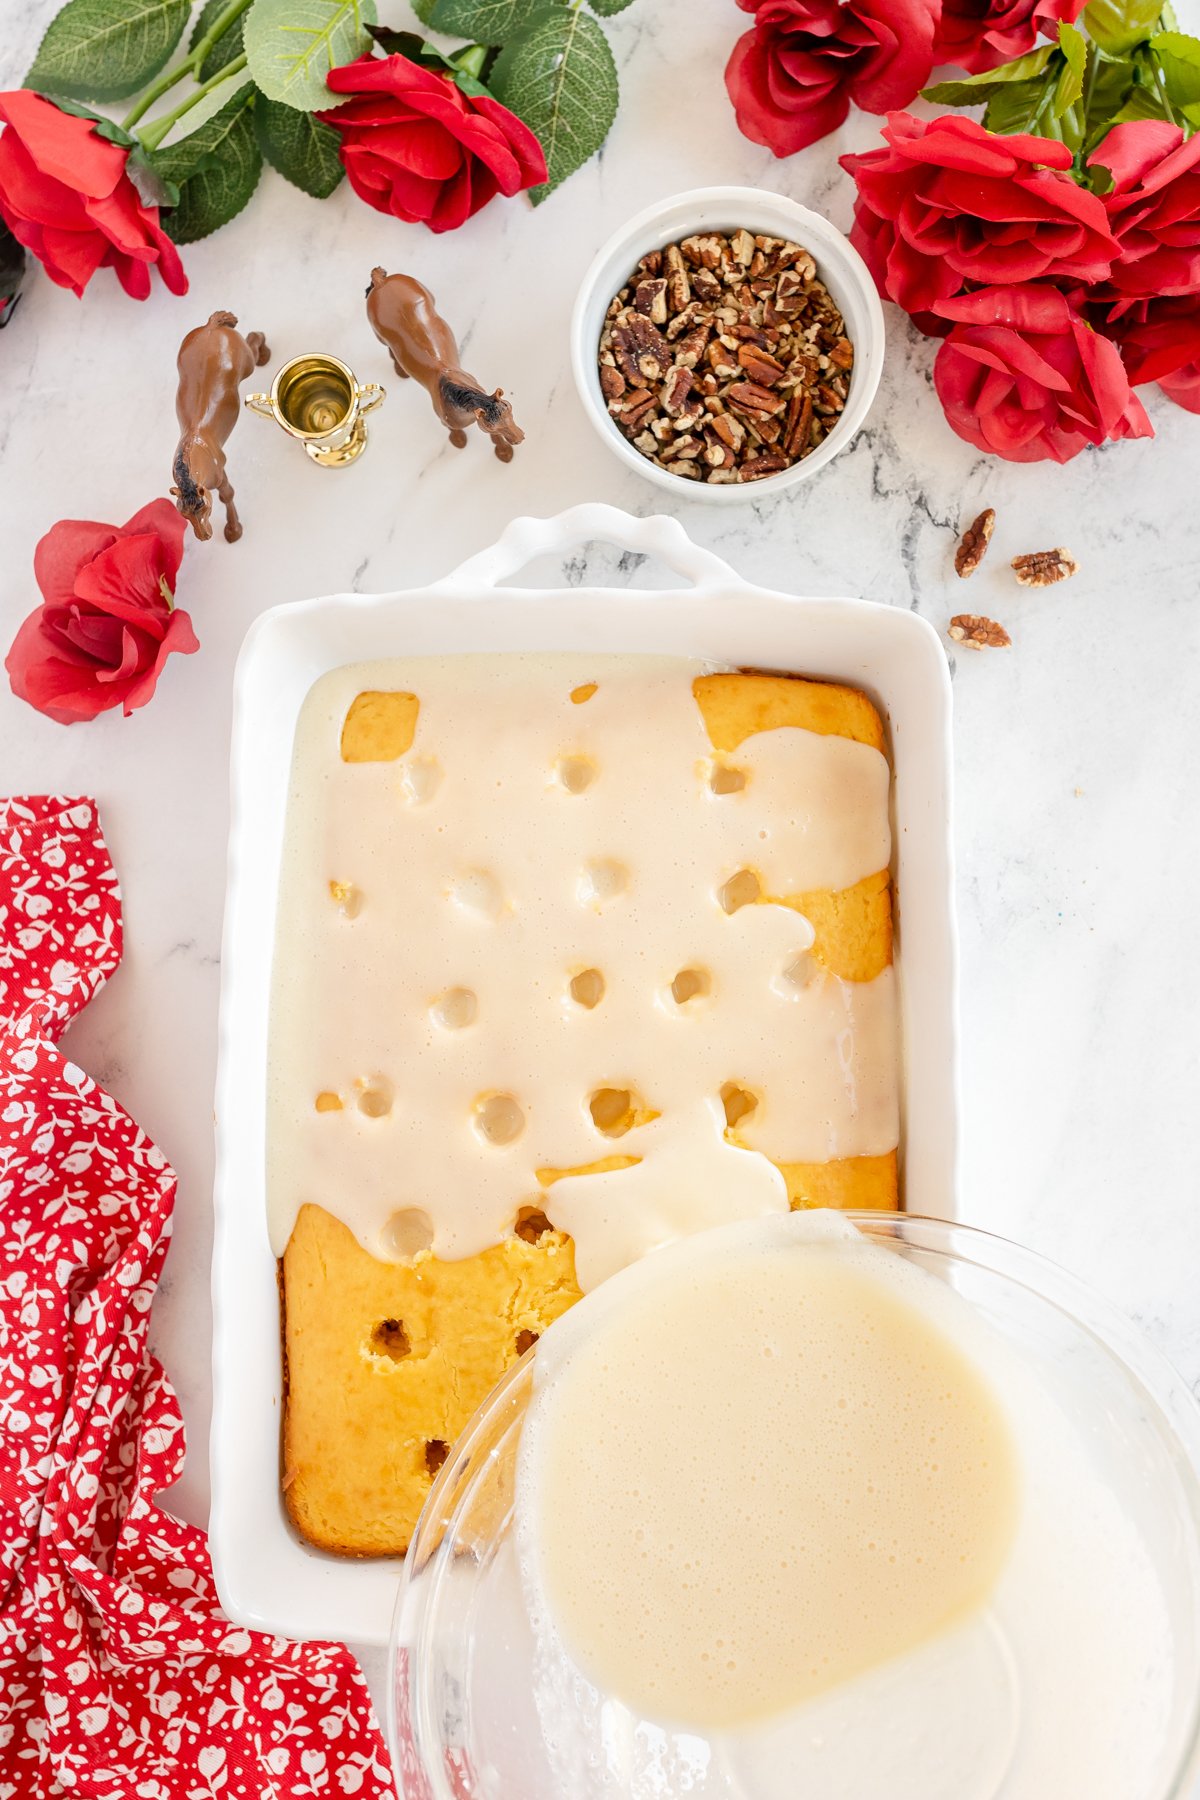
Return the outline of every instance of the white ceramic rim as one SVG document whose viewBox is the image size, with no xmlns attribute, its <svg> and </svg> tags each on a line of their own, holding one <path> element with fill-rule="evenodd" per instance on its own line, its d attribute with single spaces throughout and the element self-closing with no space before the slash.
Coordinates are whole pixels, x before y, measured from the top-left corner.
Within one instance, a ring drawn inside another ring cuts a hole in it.
<svg viewBox="0 0 1200 1800">
<path fill-rule="evenodd" d="M 602 440 L 629 468 L 680 498 L 685 496 L 721 504 L 738 504 L 779 493 L 818 473 L 855 438 L 873 403 L 882 373 L 886 334 L 882 307 L 873 278 L 849 239 L 823 215 L 786 196 L 767 190 L 735 186 L 717 186 L 686 191 L 655 202 L 621 226 L 599 249 L 581 283 L 571 318 L 570 342 L 573 376 L 586 414 Z M 696 231 L 730 230 L 741 226 L 793 238 L 809 247 L 842 312 L 852 309 L 860 313 L 852 333 L 856 359 L 847 405 L 836 427 L 809 457 L 778 474 L 747 483 L 713 484 L 672 475 L 635 450 L 610 418 L 599 384 L 597 353 L 600 330 L 607 306 L 642 254 Z"/>
</svg>

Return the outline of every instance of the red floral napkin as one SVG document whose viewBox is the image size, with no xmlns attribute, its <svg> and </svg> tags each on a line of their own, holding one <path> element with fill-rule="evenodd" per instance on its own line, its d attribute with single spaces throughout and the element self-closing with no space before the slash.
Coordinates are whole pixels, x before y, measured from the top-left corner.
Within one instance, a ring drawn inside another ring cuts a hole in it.
<svg viewBox="0 0 1200 1800">
<path fill-rule="evenodd" d="M 178 1478 L 184 1457 L 184 1427 L 171 1386 L 146 1344 L 150 1306 L 169 1240 L 176 1179 L 161 1153 L 119 1106 L 55 1048 L 55 1039 L 120 964 L 122 941 L 119 889 L 91 800 L 0 800 L 0 1800 L 44 1800 L 65 1795 L 98 1800 L 293 1800 L 297 1796 L 395 1800 L 392 1774 L 361 1670 L 341 1645 L 292 1643 L 231 1625 L 220 1612 L 204 1534 L 159 1510 L 154 1497 Z"/>
</svg>

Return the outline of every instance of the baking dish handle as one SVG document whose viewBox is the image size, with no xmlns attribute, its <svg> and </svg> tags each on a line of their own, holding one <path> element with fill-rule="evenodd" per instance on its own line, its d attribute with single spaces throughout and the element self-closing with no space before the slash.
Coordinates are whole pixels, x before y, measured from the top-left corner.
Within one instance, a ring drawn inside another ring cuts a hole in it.
<svg viewBox="0 0 1200 1800">
<path fill-rule="evenodd" d="M 658 559 L 697 588 L 715 588 L 739 585 L 734 572 L 721 558 L 693 543 L 677 520 L 661 514 L 638 517 L 603 503 L 583 503 L 548 519 L 518 517 L 509 524 L 495 544 L 469 559 L 437 585 L 442 590 L 473 586 L 495 587 L 541 555 L 562 553 L 596 539 Z"/>
</svg>

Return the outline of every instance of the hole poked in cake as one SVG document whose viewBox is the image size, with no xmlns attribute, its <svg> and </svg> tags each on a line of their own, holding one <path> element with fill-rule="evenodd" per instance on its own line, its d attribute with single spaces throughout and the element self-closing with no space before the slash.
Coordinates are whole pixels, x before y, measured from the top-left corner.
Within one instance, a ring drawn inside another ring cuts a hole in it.
<svg viewBox="0 0 1200 1800">
<path fill-rule="evenodd" d="M 576 892 L 580 904 L 598 909 L 620 897 L 628 889 L 630 877 L 629 871 L 624 864 L 615 859 L 595 859 L 586 863 L 577 881 Z"/>
<path fill-rule="evenodd" d="M 589 757 L 582 754 L 569 754 L 560 757 L 555 767 L 556 780 L 564 791 L 572 795 L 582 794 L 592 785 L 598 773 L 597 764 Z"/>
<path fill-rule="evenodd" d="M 448 889 L 448 898 L 458 911 L 470 918 L 482 921 L 496 921 L 505 909 L 505 897 L 499 880 L 487 870 L 469 869 L 453 878 Z"/>
<path fill-rule="evenodd" d="M 425 804 L 434 797 L 442 781 L 442 768 L 434 758 L 410 758 L 401 766 L 399 785 L 400 796 L 407 804 L 415 806 Z"/>
<path fill-rule="evenodd" d="M 817 975 L 818 969 L 815 959 L 807 950 L 796 954 L 773 976 L 770 984 L 773 991 L 782 998 L 797 1001 Z"/>
<path fill-rule="evenodd" d="M 574 974 L 569 983 L 570 998 L 578 1005 L 588 1010 L 594 1009 L 604 997 L 606 985 L 603 975 L 598 969 L 590 968 Z"/>
<path fill-rule="evenodd" d="M 635 1123 L 641 1105 L 632 1089 L 617 1087 L 603 1087 L 594 1091 L 589 1098 L 588 1104 L 593 1123 L 598 1131 L 606 1137 L 615 1138 L 625 1135 Z"/>
<path fill-rule="evenodd" d="M 738 1124 L 752 1115 L 758 1107 L 758 1098 L 754 1093 L 737 1082 L 729 1081 L 724 1084 L 720 1090 L 720 1095 L 724 1109 L 727 1128 L 734 1129 Z"/>
<path fill-rule="evenodd" d="M 358 1110 L 368 1118 L 384 1118 L 391 1113 L 394 1097 L 394 1086 L 384 1075 L 375 1075 L 361 1078 L 356 1082 Z"/>
<path fill-rule="evenodd" d="M 395 1362 L 401 1361 L 411 1353 L 411 1343 L 403 1322 L 395 1318 L 386 1318 L 377 1324 L 371 1334 L 370 1347 L 374 1354 L 385 1357 Z"/>
<path fill-rule="evenodd" d="M 542 1210 L 534 1206 L 525 1206 L 519 1209 L 513 1229 L 515 1235 L 527 1243 L 536 1245 L 553 1232 L 554 1228 L 551 1222 Z"/>
<path fill-rule="evenodd" d="M 745 770 L 715 760 L 710 766 L 708 778 L 709 789 L 715 796 L 725 796 L 742 792 L 747 786 L 748 776 Z"/>
<path fill-rule="evenodd" d="M 386 1259 L 408 1261 L 432 1248 L 434 1237 L 433 1222 L 427 1213 L 418 1208 L 402 1208 L 392 1214 L 380 1233 L 380 1253 Z"/>
<path fill-rule="evenodd" d="M 570 698 L 574 704 L 582 704 L 591 699 L 598 690 L 598 684 L 594 682 L 588 682 L 578 686 L 571 691 Z"/>
<path fill-rule="evenodd" d="M 328 1113 L 339 1112 L 343 1110 L 343 1102 L 339 1094 L 331 1090 L 323 1090 L 317 1094 L 315 1101 L 315 1110 L 319 1113 Z"/>
<path fill-rule="evenodd" d="M 519 1331 L 514 1342 L 518 1356 L 523 1356 L 539 1339 L 541 1333 L 528 1328 Z"/>
<path fill-rule="evenodd" d="M 707 998 L 712 993 L 712 980 L 708 971 L 698 967 L 685 967 L 676 974 L 671 983 L 671 996 L 677 1006 L 682 1007 L 693 1001 Z"/>
<path fill-rule="evenodd" d="M 726 914 L 732 915 L 746 905 L 753 904 L 759 900 L 762 890 L 758 875 L 751 869 L 744 868 L 737 871 L 727 879 L 717 891 L 718 903 Z"/>
<path fill-rule="evenodd" d="M 448 1031 L 465 1029 L 474 1023 L 478 1013 L 478 1002 L 475 992 L 465 987 L 456 987 L 448 990 L 436 1000 L 429 1012 L 435 1024 Z"/>
<path fill-rule="evenodd" d="M 330 879 L 329 886 L 330 895 L 341 915 L 348 919 L 355 919 L 362 910 L 363 898 L 361 890 L 355 884 Z"/>
<path fill-rule="evenodd" d="M 434 1477 L 446 1461 L 450 1447 L 447 1441 L 437 1438 L 426 1440 L 424 1455 L 426 1469 L 430 1477 Z"/>
<path fill-rule="evenodd" d="M 515 1097 L 507 1093 L 493 1093 L 479 1097 L 473 1109 L 473 1124 L 478 1135 L 489 1145 L 502 1148 L 514 1143 L 523 1131 L 525 1123 L 524 1111 Z"/>
</svg>

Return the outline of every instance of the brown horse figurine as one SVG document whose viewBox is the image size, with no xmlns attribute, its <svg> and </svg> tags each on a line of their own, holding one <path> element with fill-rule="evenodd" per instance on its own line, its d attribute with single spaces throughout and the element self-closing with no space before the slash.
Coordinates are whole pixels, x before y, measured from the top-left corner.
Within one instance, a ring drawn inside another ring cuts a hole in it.
<svg viewBox="0 0 1200 1800">
<path fill-rule="evenodd" d="M 436 414 L 447 429 L 454 447 L 466 447 L 468 428 L 475 422 L 492 440 L 496 457 L 506 463 L 512 460 L 514 447 L 525 438 L 499 388 L 489 396 L 474 378 L 460 367 L 458 345 L 450 328 L 437 312 L 433 296 L 418 280 L 403 274 L 388 275 L 381 267 L 374 268 L 367 292 L 367 316 L 378 338 L 387 348 L 399 377 L 415 377 L 428 392 Z"/>
<path fill-rule="evenodd" d="M 234 491 L 227 475 L 224 446 L 241 412 L 239 385 L 271 355 L 262 333 L 252 331 L 244 338 L 236 329 L 237 317 L 228 311 L 213 312 L 207 323 L 189 332 L 181 344 L 177 364 L 179 375 L 176 408 L 181 434 L 173 466 L 174 485 L 171 490 L 180 513 L 190 522 L 198 539 L 207 540 L 213 535 L 210 517 L 214 490 L 224 504 L 226 517 L 224 532 L 227 541 L 235 543 L 243 531 L 234 503 Z"/>
</svg>

